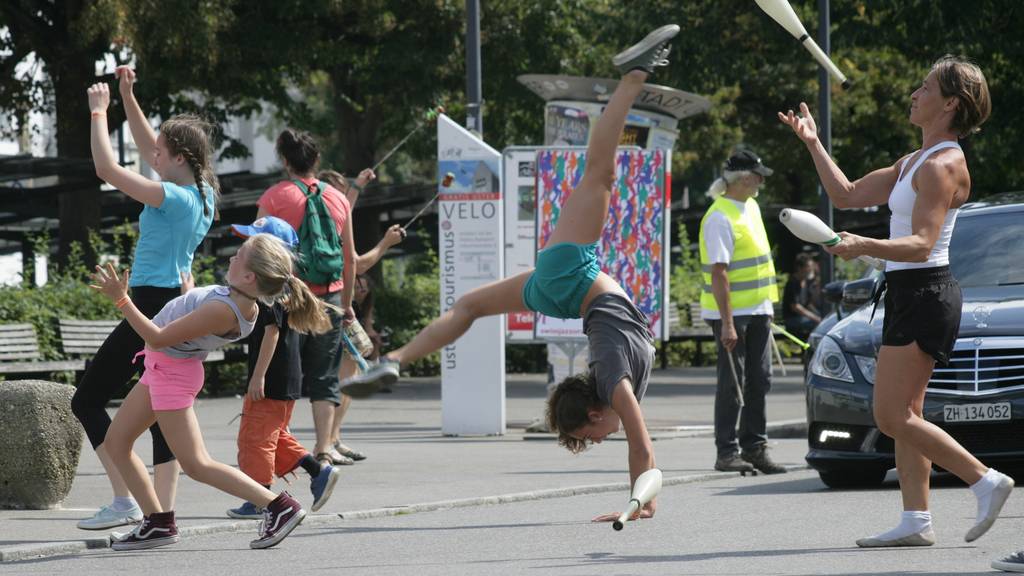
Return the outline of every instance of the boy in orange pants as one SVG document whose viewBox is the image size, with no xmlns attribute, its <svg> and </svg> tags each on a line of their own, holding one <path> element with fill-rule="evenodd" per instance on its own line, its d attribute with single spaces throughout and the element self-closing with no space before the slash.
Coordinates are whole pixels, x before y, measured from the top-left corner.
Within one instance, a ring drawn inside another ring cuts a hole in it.
<svg viewBox="0 0 1024 576">
<path fill-rule="evenodd" d="M 311 510 L 318 511 L 330 497 L 339 476 L 339 470 L 330 465 L 323 466 L 301 445 L 288 429 L 295 401 L 301 394 L 302 373 L 298 339 L 299 334 L 288 328 L 287 313 L 280 302 L 267 307 L 260 301 L 258 318 L 249 339 L 249 386 L 245 396 L 238 438 L 238 465 L 243 472 L 257 482 L 269 487 L 275 476 L 281 477 L 301 466 L 311 476 L 311 489 L 314 499 Z M 269 216 L 259 219 L 250 226 L 232 225 L 233 232 L 242 238 L 261 233 L 272 234 L 293 249 L 299 242 L 296 232 L 288 223 L 276 217 Z M 229 518 L 262 519 L 263 513 L 253 504 L 245 501 L 240 507 L 226 511 Z"/>
</svg>

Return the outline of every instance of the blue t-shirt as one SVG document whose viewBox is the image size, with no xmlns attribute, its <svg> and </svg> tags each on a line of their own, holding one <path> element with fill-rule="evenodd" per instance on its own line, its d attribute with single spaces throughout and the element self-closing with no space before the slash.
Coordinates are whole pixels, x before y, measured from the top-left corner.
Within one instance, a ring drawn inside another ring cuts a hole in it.
<svg viewBox="0 0 1024 576">
<path fill-rule="evenodd" d="M 194 252 L 211 227 L 214 211 L 214 191 L 210 186 L 204 185 L 207 209 L 205 215 L 198 188 L 194 185 L 181 186 L 170 182 L 161 182 L 164 192 L 164 200 L 159 207 L 145 206 L 139 218 L 140 237 L 136 245 L 130 281 L 131 287 L 146 286 L 173 288 L 181 286 L 180 273 L 190 271 Z"/>
</svg>

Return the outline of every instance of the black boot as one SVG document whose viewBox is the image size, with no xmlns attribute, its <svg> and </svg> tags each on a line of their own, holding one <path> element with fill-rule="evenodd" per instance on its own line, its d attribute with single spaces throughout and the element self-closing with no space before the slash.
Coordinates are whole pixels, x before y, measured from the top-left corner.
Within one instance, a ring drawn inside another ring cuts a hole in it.
<svg viewBox="0 0 1024 576">
<path fill-rule="evenodd" d="M 774 462 L 768 455 L 766 445 L 762 444 L 751 450 L 743 450 L 741 455 L 742 459 L 748 462 L 755 468 L 762 473 L 767 474 L 778 474 L 787 472 L 786 468 Z"/>
</svg>

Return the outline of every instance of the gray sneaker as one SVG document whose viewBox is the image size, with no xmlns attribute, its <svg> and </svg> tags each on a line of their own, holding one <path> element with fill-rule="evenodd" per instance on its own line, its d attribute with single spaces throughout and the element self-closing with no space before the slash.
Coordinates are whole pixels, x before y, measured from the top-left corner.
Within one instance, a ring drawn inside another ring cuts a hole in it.
<svg viewBox="0 0 1024 576">
<path fill-rule="evenodd" d="M 741 455 L 742 459 L 747 461 L 755 468 L 762 473 L 767 474 L 775 474 L 786 473 L 787 469 L 783 466 L 776 463 L 769 457 L 766 445 L 761 445 L 751 450 L 744 450 Z"/>
<path fill-rule="evenodd" d="M 718 457 L 713 468 L 718 471 L 729 472 L 740 472 L 744 474 L 754 472 L 754 466 L 742 458 L 737 454 L 733 454 L 728 456 Z"/>
<path fill-rule="evenodd" d="M 374 394 L 382 387 L 394 384 L 399 378 L 399 363 L 388 359 L 382 359 L 378 364 L 365 373 L 356 375 L 346 379 L 341 384 L 341 393 L 354 398 L 366 398 Z"/>
<path fill-rule="evenodd" d="M 679 33 L 680 29 L 679 25 L 669 24 L 661 27 L 647 35 L 644 39 L 616 55 L 613 59 L 613 63 L 622 74 L 635 69 L 645 70 L 648 74 L 653 74 L 655 67 L 666 66 L 668 63 L 667 56 L 669 52 L 668 41 Z"/>
<path fill-rule="evenodd" d="M 995 560 L 991 563 L 991 567 L 995 569 L 1007 572 L 1012 572 L 1019 573 L 1024 572 L 1024 551 L 1020 551 L 1001 559 Z"/>
</svg>

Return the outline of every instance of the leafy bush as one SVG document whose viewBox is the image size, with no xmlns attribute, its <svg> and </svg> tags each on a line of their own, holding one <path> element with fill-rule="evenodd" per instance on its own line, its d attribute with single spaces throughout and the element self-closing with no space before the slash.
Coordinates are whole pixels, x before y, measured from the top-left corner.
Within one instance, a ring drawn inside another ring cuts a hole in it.
<svg viewBox="0 0 1024 576">
<path fill-rule="evenodd" d="M 382 281 L 377 285 L 374 300 L 375 324 L 379 332 L 390 334 L 390 348 L 396 348 L 409 342 L 423 328 L 439 315 L 439 273 L 437 252 L 430 248 L 425 254 L 407 258 L 382 260 Z M 408 372 L 415 376 L 434 376 L 440 373 L 440 353 L 436 352 L 407 366 Z"/>
</svg>

